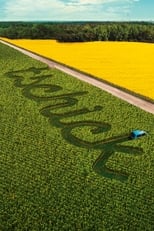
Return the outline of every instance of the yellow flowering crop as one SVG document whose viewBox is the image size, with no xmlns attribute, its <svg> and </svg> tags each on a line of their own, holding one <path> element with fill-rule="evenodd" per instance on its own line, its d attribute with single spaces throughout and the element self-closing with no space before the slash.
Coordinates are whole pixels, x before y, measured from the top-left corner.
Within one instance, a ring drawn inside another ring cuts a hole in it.
<svg viewBox="0 0 154 231">
<path fill-rule="evenodd" d="M 72 43 L 60 43 L 54 40 L 16 40 L 4 39 L 14 44 L 32 51 L 55 60 L 68 65 L 76 68 L 80 70 L 91 74 L 95 76 L 103 79 L 130 90 L 153 99 L 154 97 L 154 44 L 130 42 L 94 42 Z"/>
</svg>

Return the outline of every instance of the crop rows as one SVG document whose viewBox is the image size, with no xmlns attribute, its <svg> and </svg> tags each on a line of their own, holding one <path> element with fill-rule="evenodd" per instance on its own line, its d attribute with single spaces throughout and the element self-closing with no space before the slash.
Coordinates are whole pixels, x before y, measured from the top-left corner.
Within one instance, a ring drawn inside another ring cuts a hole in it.
<svg viewBox="0 0 154 231">
<path fill-rule="evenodd" d="M 152 133 L 153 115 L 149 114 L 98 89 L 58 71 L 53 69 L 49 69 L 44 65 L 4 45 L 0 45 L 0 52 L 2 63 L 2 69 L 0 77 L 1 85 L 1 97 L 0 102 L 1 122 L 0 127 L 1 131 L 0 142 L 1 147 L 0 156 L 0 181 L 1 185 L 0 192 L 0 212 L 0 230 L 114 230 L 152 230 L 152 222 L 151 218 L 152 208 L 152 190 L 151 186 L 153 181 L 152 173 L 153 139 Z M 141 128 L 150 131 L 149 136 L 130 142 L 127 137 L 132 128 Z"/>
</svg>

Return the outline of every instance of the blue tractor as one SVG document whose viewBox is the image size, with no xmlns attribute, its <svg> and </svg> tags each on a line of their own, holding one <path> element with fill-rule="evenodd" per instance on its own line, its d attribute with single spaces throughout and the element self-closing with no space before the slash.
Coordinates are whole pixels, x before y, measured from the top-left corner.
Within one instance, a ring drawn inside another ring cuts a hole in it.
<svg viewBox="0 0 154 231">
<path fill-rule="evenodd" d="M 142 136 L 148 135 L 147 134 L 147 132 L 142 130 L 133 130 L 130 135 L 131 140 L 132 139 L 136 139 Z"/>
</svg>

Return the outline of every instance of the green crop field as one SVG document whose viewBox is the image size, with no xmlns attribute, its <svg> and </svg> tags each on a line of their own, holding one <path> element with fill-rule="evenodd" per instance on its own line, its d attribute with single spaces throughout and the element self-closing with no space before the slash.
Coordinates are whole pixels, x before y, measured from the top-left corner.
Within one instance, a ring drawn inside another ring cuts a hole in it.
<svg viewBox="0 0 154 231">
<path fill-rule="evenodd" d="M 1 67 L 0 78 L 0 231 L 15 231 L 19 230 L 26 231 L 109 231 L 152 231 L 154 225 L 152 216 L 153 206 L 153 173 L 154 135 L 154 116 L 111 95 L 97 88 L 85 83 L 54 69 L 50 69 L 45 65 L 22 54 L 0 43 L 0 63 Z M 148 131 L 148 135 L 135 140 L 130 140 L 129 135 L 132 129 L 140 129 Z"/>
</svg>

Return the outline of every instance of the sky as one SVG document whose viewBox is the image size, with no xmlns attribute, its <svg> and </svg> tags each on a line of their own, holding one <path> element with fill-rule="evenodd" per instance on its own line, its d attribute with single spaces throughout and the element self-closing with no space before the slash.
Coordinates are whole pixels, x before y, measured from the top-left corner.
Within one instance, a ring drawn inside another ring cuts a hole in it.
<svg viewBox="0 0 154 231">
<path fill-rule="evenodd" d="M 137 21 L 154 21 L 154 0 L 0 0 L 0 21 Z"/>
</svg>

